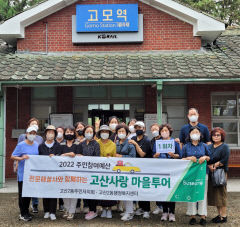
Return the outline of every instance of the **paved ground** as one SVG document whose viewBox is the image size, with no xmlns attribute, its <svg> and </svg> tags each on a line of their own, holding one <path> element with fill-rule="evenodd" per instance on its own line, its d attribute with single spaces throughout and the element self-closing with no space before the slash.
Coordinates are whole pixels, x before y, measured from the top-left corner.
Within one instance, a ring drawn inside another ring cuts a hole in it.
<svg viewBox="0 0 240 227">
<path fill-rule="evenodd" d="M 16 227 L 20 226 L 29 227 L 71 227 L 120 227 L 124 226 L 135 227 L 150 227 L 171 226 L 175 227 L 184 226 L 189 226 L 188 224 L 189 218 L 185 215 L 186 209 L 186 203 L 177 203 L 176 210 L 176 223 L 172 223 L 166 222 L 164 223 L 160 221 L 160 215 L 151 215 L 151 219 L 145 220 L 139 217 L 134 217 L 134 219 L 128 222 L 123 223 L 120 219 L 119 213 L 115 211 L 113 213 L 113 219 L 108 220 L 97 217 L 96 219 L 89 221 L 85 221 L 83 218 L 83 214 L 77 214 L 75 219 L 73 221 L 69 222 L 61 218 L 62 213 L 58 212 L 56 221 L 44 220 L 43 215 L 42 207 L 40 205 L 40 212 L 34 216 L 34 219 L 30 222 L 26 223 L 18 220 L 18 216 L 19 212 L 18 207 L 18 197 L 16 193 L 0 193 L 0 227 L 9 227 L 11 226 Z M 228 210 L 228 223 L 219 225 L 210 223 L 206 226 L 238 227 L 240 227 L 240 192 L 231 192 L 227 194 L 229 199 Z M 216 216 L 216 211 L 214 207 L 209 207 L 208 211 L 209 213 L 207 220 L 209 222 L 211 218 Z M 152 203 L 152 209 L 154 209 L 154 203 Z"/>
</svg>

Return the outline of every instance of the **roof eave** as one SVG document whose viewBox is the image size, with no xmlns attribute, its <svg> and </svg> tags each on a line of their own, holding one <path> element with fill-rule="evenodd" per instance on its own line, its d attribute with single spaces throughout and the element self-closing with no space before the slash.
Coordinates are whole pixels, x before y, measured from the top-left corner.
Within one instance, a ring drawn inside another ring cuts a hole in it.
<svg viewBox="0 0 240 227">
<path fill-rule="evenodd" d="M 5 21 L 4 23 L 0 24 L 0 38 L 6 41 L 6 42 L 10 41 L 13 42 L 13 38 L 15 38 L 15 43 L 17 38 L 24 38 L 25 36 L 25 27 L 26 27 L 52 14 L 66 7 L 67 6 L 77 2 L 77 0 L 52 0 L 50 1 L 46 1 L 38 5 L 37 6 L 23 12 Z"/>
<path fill-rule="evenodd" d="M 213 42 L 224 30 L 225 32 L 225 24 L 222 22 L 218 20 L 204 14 L 196 11 L 183 5 L 171 0 L 138 0 L 155 8 L 175 17 L 189 24 L 193 25 L 193 35 L 196 36 L 201 36 L 203 40 L 210 42 Z"/>
</svg>

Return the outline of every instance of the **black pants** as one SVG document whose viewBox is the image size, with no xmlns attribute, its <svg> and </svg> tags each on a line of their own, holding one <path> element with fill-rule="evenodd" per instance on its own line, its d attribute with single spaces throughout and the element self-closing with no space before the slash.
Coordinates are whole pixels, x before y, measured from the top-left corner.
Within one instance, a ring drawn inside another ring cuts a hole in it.
<svg viewBox="0 0 240 227">
<path fill-rule="evenodd" d="M 88 205 L 89 209 L 89 211 L 91 211 L 96 212 L 96 208 L 98 201 L 96 200 L 92 200 L 88 199 L 90 200 L 85 200 L 84 203 L 86 201 Z"/>
<path fill-rule="evenodd" d="M 89 207 L 88 202 L 88 200 L 87 199 L 83 199 L 83 207 Z M 81 199 L 78 199 L 77 203 L 76 208 L 80 208 L 81 206 Z"/>
<path fill-rule="evenodd" d="M 19 207 L 21 215 L 21 216 L 25 216 L 25 215 L 29 214 L 29 206 L 31 199 L 30 197 L 22 197 L 22 192 L 23 182 L 21 181 L 22 182 L 18 182 L 18 187 L 19 203 Z"/>
<path fill-rule="evenodd" d="M 163 209 L 163 213 L 170 213 L 174 214 L 175 212 L 175 202 L 161 202 L 162 204 Z"/>
<path fill-rule="evenodd" d="M 139 208 L 140 208 L 145 212 L 150 212 L 150 202 L 148 201 L 140 201 L 138 202 Z"/>
<path fill-rule="evenodd" d="M 56 214 L 57 200 L 56 198 L 43 198 L 43 206 L 45 214 L 47 212 L 49 212 L 51 214 Z"/>
<path fill-rule="evenodd" d="M 59 198 L 59 207 L 63 205 L 64 205 L 63 199 L 61 198 Z"/>
</svg>

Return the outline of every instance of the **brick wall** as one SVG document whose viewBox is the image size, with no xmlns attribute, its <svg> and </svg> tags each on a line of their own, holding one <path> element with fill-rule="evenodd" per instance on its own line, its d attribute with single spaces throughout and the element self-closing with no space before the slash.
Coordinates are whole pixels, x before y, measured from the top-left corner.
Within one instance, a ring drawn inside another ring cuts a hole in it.
<svg viewBox="0 0 240 227">
<path fill-rule="evenodd" d="M 20 51 L 35 51 L 46 52 L 46 23 L 48 23 L 48 52 L 65 51 L 117 51 L 126 50 L 130 51 L 145 50 L 181 50 L 200 49 L 201 45 L 201 37 L 193 37 L 193 26 L 182 21 L 174 17 L 138 1 L 134 0 L 95 0 L 91 1 L 90 0 L 82 2 L 81 1 L 65 8 L 43 19 L 25 28 L 25 39 L 19 39 L 17 43 L 17 49 Z M 76 4 L 108 4 L 112 3 L 116 4 L 121 3 L 139 3 L 139 13 L 144 14 L 144 42 L 141 44 L 126 44 L 128 43 L 120 44 L 82 44 L 72 45 L 72 15 L 76 15 Z"/>
</svg>

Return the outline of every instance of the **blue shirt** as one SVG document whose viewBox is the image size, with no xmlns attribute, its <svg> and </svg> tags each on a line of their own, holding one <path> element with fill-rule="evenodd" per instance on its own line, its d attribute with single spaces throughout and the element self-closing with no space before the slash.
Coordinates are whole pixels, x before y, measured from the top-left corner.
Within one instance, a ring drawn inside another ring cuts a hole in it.
<svg viewBox="0 0 240 227">
<path fill-rule="evenodd" d="M 117 154 L 119 154 L 123 156 L 123 157 L 127 157 L 131 158 L 132 157 L 136 157 L 136 150 L 134 145 L 133 144 L 129 144 L 128 141 L 130 140 L 126 139 L 125 140 L 121 145 L 119 141 L 116 142 L 116 148 Z"/>
<path fill-rule="evenodd" d="M 181 143 L 186 144 L 188 142 L 187 139 L 189 135 L 189 132 L 190 130 L 193 126 L 189 123 L 189 124 L 184 125 L 181 129 L 179 137 Z M 205 142 L 204 143 L 210 142 L 210 137 L 208 128 L 204 124 L 198 123 L 197 126 L 200 130 L 202 135 L 202 139 L 201 142 Z"/>
<path fill-rule="evenodd" d="M 35 141 L 39 144 L 38 145 L 42 144 L 44 142 L 42 137 L 38 135 L 37 134 L 34 140 Z M 18 143 L 19 143 L 25 140 L 26 138 L 26 134 L 21 134 L 18 139 Z"/>
<path fill-rule="evenodd" d="M 174 140 L 175 146 L 175 154 L 178 154 L 179 156 L 180 159 L 181 157 L 181 149 L 179 143 L 178 143 L 175 141 Z M 172 158 L 169 154 L 165 153 L 161 153 L 158 158 Z M 153 156 L 156 152 L 156 143 L 155 141 L 153 148 Z M 162 140 L 162 138 L 158 139 L 161 140 Z M 175 140 L 172 138 L 171 138 L 171 139 Z"/>
<path fill-rule="evenodd" d="M 204 144 L 206 143 L 200 142 L 199 142 L 197 146 L 193 145 L 191 142 L 189 142 L 183 146 L 182 153 L 182 158 L 190 157 L 193 156 L 197 158 L 198 159 L 203 156 L 207 156 L 211 157 L 211 153 L 209 149 L 208 145 Z"/>
<path fill-rule="evenodd" d="M 28 145 L 25 141 L 23 141 L 18 144 L 17 145 L 12 154 L 12 156 L 21 157 L 24 155 L 37 155 L 39 154 L 38 149 L 39 144 L 38 143 L 34 141 L 35 142 L 31 145 Z M 18 181 L 23 181 L 24 169 L 25 160 L 22 160 L 18 162 Z"/>
</svg>

